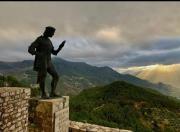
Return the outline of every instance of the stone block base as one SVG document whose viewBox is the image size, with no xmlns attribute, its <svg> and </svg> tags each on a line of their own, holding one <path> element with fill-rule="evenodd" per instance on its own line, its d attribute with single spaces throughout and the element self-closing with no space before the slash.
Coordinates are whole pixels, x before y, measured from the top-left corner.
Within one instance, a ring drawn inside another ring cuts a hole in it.
<svg viewBox="0 0 180 132">
<path fill-rule="evenodd" d="M 29 112 L 30 110 L 29 118 L 31 128 L 28 130 L 34 132 L 38 131 L 43 132 L 68 132 L 69 130 L 69 98 L 68 96 L 64 96 L 60 98 L 50 99 L 30 99 L 29 104 L 30 102 Z M 34 127 L 34 128 L 32 127 L 33 125 Z"/>
</svg>

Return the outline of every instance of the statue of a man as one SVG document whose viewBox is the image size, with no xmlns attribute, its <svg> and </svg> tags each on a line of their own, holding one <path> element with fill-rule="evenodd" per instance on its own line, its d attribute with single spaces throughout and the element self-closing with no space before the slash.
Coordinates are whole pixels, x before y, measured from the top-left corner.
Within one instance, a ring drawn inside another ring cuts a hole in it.
<svg viewBox="0 0 180 132">
<path fill-rule="evenodd" d="M 43 34 L 44 35 L 39 36 L 34 42 L 32 42 L 28 49 L 28 51 L 30 54 L 35 55 L 34 65 L 33 70 L 38 72 L 37 82 L 40 86 L 41 91 L 42 93 L 41 98 L 48 98 L 48 97 L 45 91 L 45 77 L 46 79 L 47 72 L 52 76 L 51 89 L 50 97 L 55 97 L 59 96 L 55 91 L 59 78 L 58 74 L 55 69 L 52 63 L 51 58 L 51 54 L 56 55 L 59 53 L 59 52 L 63 47 L 66 41 L 65 40 L 60 44 L 58 49 L 56 50 L 55 50 L 51 41 L 49 38 L 50 36 L 51 38 L 54 34 L 56 29 L 54 27 L 48 26 L 45 30 Z"/>
</svg>

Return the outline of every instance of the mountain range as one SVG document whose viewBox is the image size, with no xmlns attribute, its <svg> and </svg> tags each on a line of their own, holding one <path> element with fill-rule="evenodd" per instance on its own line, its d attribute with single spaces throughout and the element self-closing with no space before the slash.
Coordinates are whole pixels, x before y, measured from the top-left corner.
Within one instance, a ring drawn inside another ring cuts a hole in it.
<svg viewBox="0 0 180 132">
<path fill-rule="evenodd" d="M 53 62 L 58 73 L 60 77 L 57 88 L 57 92 L 58 92 L 64 95 L 74 95 L 78 93 L 82 90 L 88 88 L 96 86 L 100 86 L 108 84 L 114 81 L 119 81 L 117 80 L 125 81 L 132 84 L 143 87 L 150 88 L 160 91 L 161 93 L 169 95 L 170 92 L 172 88 L 172 86 L 164 84 L 165 83 L 153 83 L 146 80 L 141 79 L 132 75 L 126 74 L 121 74 L 111 68 L 106 66 L 102 67 L 92 66 L 86 63 L 82 62 L 74 62 L 68 61 L 57 57 L 52 59 Z M 13 62 L 0 62 L 0 73 L 6 75 L 10 75 L 14 76 L 20 81 L 26 84 L 35 84 L 36 82 L 36 77 L 37 73 L 36 72 L 32 70 L 33 62 L 33 60 L 23 60 L 25 61 Z M 48 74 L 46 83 L 47 87 L 47 90 L 50 90 L 50 82 L 51 78 Z"/>
</svg>

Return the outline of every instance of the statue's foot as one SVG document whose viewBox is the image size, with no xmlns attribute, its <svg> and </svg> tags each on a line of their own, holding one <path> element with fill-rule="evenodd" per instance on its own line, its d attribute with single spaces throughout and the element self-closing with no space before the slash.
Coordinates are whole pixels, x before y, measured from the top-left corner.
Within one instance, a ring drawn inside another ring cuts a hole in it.
<svg viewBox="0 0 180 132">
<path fill-rule="evenodd" d="M 50 96 L 51 97 L 61 97 L 61 95 L 55 93 L 51 93 Z"/>
<path fill-rule="evenodd" d="M 49 98 L 46 94 L 42 94 L 41 98 L 44 99 L 49 99 Z"/>
</svg>

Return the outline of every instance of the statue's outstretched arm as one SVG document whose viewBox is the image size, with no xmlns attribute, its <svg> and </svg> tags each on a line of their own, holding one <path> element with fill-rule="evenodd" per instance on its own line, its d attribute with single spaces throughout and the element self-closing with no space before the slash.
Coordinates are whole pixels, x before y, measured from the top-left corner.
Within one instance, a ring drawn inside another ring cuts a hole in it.
<svg viewBox="0 0 180 132">
<path fill-rule="evenodd" d="M 63 48 L 65 43 L 66 43 L 65 39 L 59 46 L 57 50 L 56 49 L 55 51 L 53 46 L 52 53 L 53 55 L 57 55 L 62 48 Z"/>
</svg>

